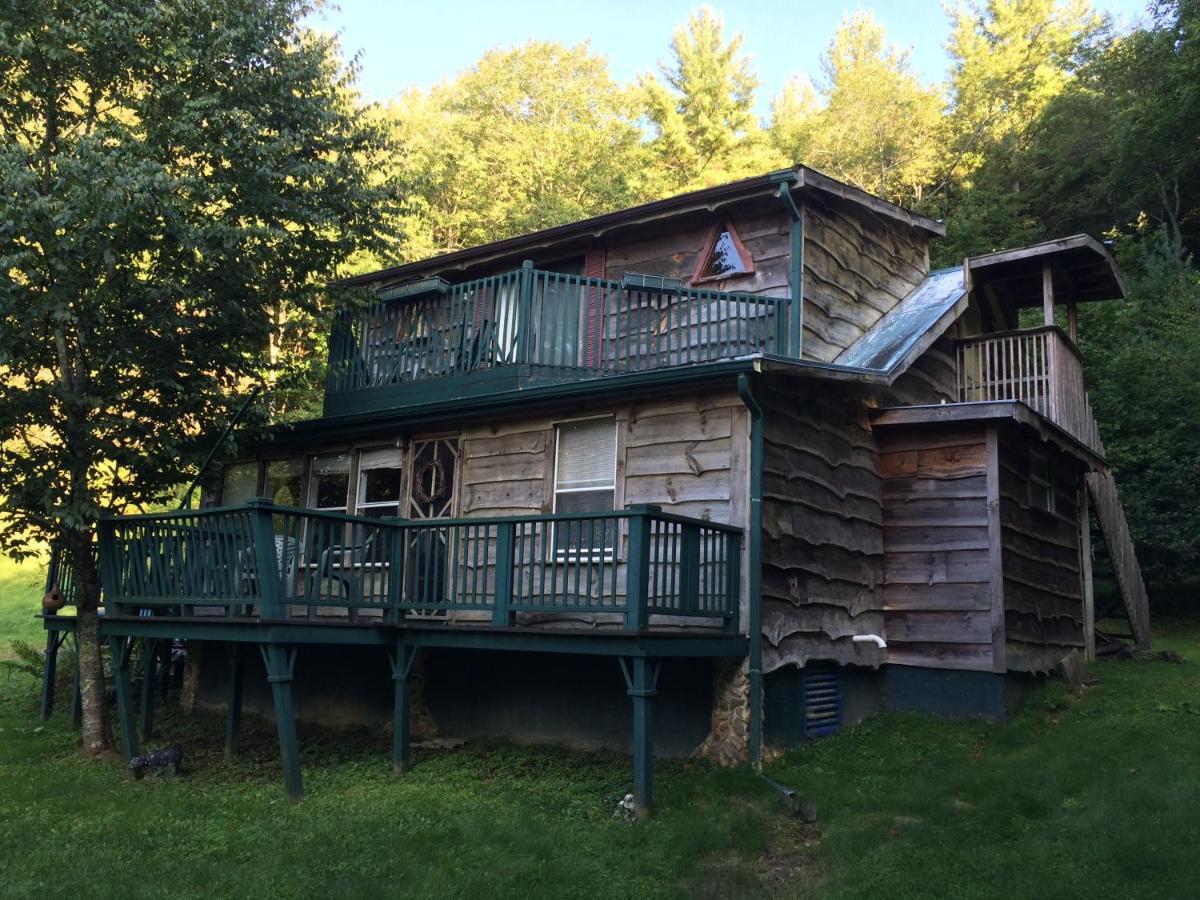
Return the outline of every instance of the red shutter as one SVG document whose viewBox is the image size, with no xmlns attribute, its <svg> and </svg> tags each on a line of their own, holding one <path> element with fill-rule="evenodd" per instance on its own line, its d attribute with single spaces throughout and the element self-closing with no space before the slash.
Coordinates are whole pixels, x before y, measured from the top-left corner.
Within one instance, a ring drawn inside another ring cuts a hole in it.
<svg viewBox="0 0 1200 900">
<path fill-rule="evenodd" d="M 587 340 L 585 356 L 585 364 L 589 367 L 596 367 L 601 359 L 600 342 L 602 332 L 601 323 L 604 313 L 604 293 L 598 286 L 592 286 L 589 291 L 587 315 Z M 603 279 L 605 275 L 605 252 L 602 246 L 587 251 L 584 264 L 584 277 L 591 279 Z"/>
</svg>

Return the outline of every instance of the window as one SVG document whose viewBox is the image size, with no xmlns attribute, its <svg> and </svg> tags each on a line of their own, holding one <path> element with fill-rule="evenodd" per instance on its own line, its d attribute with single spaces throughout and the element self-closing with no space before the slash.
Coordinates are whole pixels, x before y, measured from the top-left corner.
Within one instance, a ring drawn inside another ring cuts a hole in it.
<svg viewBox="0 0 1200 900">
<path fill-rule="evenodd" d="M 692 283 L 720 280 L 734 276 L 754 273 L 754 267 L 752 258 L 738 237 L 733 225 L 728 221 L 712 231 L 699 257 L 691 279 Z"/>
<path fill-rule="evenodd" d="M 275 460 L 267 463 L 264 490 L 264 496 L 277 505 L 301 506 L 301 464 L 299 460 Z"/>
<path fill-rule="evenodd" d="M 356 511 L 359 515 L 376 517 L 400 516 L 403 452 L 395 447 L 365 451 L 361 454 L 356 497 Z"/>
<path fill-rule="evenodd" d="M 351 456 L 349 452 L 313 457 L 309 479 L 307 507 L 316 509 L 337 512 L 346 512 L 349 490 L 350 468 Z"/>
<path fill-rule="evenodd" d="M 1038 450 L 1030 449 L 1029 454 L 1029 503 L 1032 508 L 1046 512 L 1054 513 L 1054 493 L 1049 462 L 1047 456 Z"/>
<path fill-rule="evenodd" d="M 258 496 L 258 486 L 259 466 L 257 462 L 229 463 L 225 468 L 222 489 L 221 504 L 225 506 L 233 506 L 242 504 L 254 497 Z"/>
<path fill-rule="evenodd" d="M 616 454 L 616 421 L 610 417 L 563 423 L 557 426 L 554 512 L 564 514 L 613 510 L 615 501 Z M 602 528 L 591 519 L 557 525 L 554 543 L 557 553 L 575 553 L 604 550 L 609 551 L 613 546 L 613 523 L 608 519 Z"/>
</svg>

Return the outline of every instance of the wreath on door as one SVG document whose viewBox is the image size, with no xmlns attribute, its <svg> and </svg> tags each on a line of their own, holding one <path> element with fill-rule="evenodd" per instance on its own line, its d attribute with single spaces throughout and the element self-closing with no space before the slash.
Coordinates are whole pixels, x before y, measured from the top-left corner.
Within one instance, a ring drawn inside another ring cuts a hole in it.
<svg viewBox="0 0 1200 900">
<path fill-rule="evenodd" d="M 431 459 L 420 464 L 414 474 L 413 495 L 420 503 L 430 503 L 439 502 L 447 497 L 449 490 L 449 485 L 443 465 L 439 460 Z"/>
</svg>

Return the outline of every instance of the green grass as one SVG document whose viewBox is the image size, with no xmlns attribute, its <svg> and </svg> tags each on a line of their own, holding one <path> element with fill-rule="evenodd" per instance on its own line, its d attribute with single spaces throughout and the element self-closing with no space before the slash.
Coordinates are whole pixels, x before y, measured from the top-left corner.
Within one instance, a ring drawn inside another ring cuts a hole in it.
<svg viewBox="0 0 1200 900">
<path fill-rule="evenodd" d="M 44 639 L 44 633 L 40 623 L 35 619 L 43 592 L 45 577 L 44 563 L 35 559 L 19 564 L 0 554 L 0 659 L 11 657 L 10 640 L 19 640 L 40 644 Z"/>
<path fill-rule="evenodd" d="M 1200 780 L 1195 763 L 1200 734 L 1200 655 L 1200 630 L 1182 621 L 1159 633 L 1158 645 L 1175 649 L 1190 661 L 1110 663 L 1094 666 L 1096 684 L 1077 696 L 1056 683 L 1038 691 L 1010 724 L 949 723 L 912 716 L 883 715 L 771 763 L 768 773 L 815 803 L 820 819 L 814 828 L 783 816 L 778 799 L 751 773 L 674 760 L 657 768 L 658 816 L 635 826 L 611 818 L 615 802 L 628 788 L 630 763 L 620 756 L 498 746 L 418 754 L 415 770 L 401 779 L 387 775 L 388 741 L 384 734 L 302 731 L 307 797 L 296 807 L 283 802 L 271 724 L 247 721 L 242 759 L 229 766 L 220 758 L 221 719 L 165 712 L 160 733 L 186 745 L 188 773 L 181 780 L 131 782 L 115 761 L 84 761 L 61 714 L 43 728 L 35 716 L 36 686 L 32 679 L 0 678 L 0 896 L 215 897 L 650 897 L 654 896 L 993 897 L 1174 897 L 1195 895 L 1200 872 L 1193 836 L 1200 832 Z M 13 569 L 1 570 L 0 625 L 26 635 L 30 598 Z"/>
</svg>

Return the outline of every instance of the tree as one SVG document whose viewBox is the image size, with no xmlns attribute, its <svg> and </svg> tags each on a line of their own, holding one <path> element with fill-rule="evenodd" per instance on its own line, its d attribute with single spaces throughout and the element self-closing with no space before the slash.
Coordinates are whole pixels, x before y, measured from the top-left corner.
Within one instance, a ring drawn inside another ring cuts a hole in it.
<svg viewBox="0 0 1200 900">
<path fill-rule="evenodd" d="M 643 195 L 643 152 L 630 95 L 611 80 L 604 59 L 592 53 L 586 43 L 569 48 L 558 43 L 531 42 L 517 48 L 491 51 L 455 80 L 427 92 L 409 91 L 386 112 L 401 152 L 393 161 L 395 179 L 405 186 L 404 210 L 396 228 L 402 235 L 401 258 L 414 259 L 556 225 L 630 205 Z"/>
<path fill-rule="evenodd" d="M 653 193 L 659 196 L 757 174 L 786 162 L 769 146 L 753 114 L 754 93 L 759 84 L 748 57 L 739 54 L 743 38 L 739 33 L 725 43 L 723 19 L 706 5 L 675 29 L 671 63 L 660 63 L 661 81 L 649 74 L 640 79 L 645 114 L 655 133 L 649 145 L 657 176 Z"/>
<path fill-rule="evenodd" d="M 372 238 L 386 196 L 367 187 L 362 161 L 381 148 L 377 133 L 361 126 L 349 92 L 351 73 L 338 69 L 334 43 L 297 25 L 309 7 L 299 0 L 15 0 L 0 9 L 0 265 L 0 477 L 5 515 L 0 522 L 0 549 L 17 558 L 31 554 L 29 538 L 61 539 L 77 575 L 84 751 L 95 755 L 107 748 L 104 679 L 97 633 L 98 575 L 93 555 L 94 527 L 103 514 L 160 503 L 186 477 L 242 390 L 312 339 L 305 319 L 321 311 L 324 284 L 347 254 Z"/>
<path fill-rule="evenodd" d="M 793 80 L 773 105 L 771 136 L 776 146 L 792 160 L 805 163 L 894 202 L 910 205 L 919 202 L 925 189 L 934 179 L 940 159 L 942 101 L 937 91 L 922 85 L 910 66 L 908 52 L 886 44 L 885 29 L 870 12 L 858 11 L 845 17 L 821 60 L 823 77 L 818 96 L 807 82 Z"/>
</svg>

